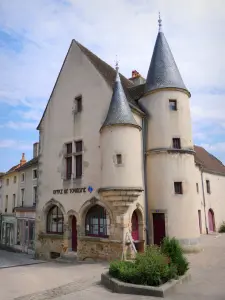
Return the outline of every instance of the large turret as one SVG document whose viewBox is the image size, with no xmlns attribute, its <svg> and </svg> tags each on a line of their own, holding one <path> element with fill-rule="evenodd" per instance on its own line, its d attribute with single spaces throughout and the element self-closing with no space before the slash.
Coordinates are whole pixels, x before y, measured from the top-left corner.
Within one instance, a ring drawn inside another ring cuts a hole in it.
<svg viewBox="0 0 225 300">
<path fill-rule="evenodd" d="M 149 116 L 147 128 L 147 160 L 147 178 L 149 209 L 149 216 L 152 221 L 152 228 L 150 228 L 151 238 L 152 242 L 159 243 L 164 235 L 174 236 L 180 240 L 184 248 L 191 250 L 199 249 L 199 240 L 198 211 L 196 203 L 196 188 L 194 156 L 190 109 L 189 100 L 190 94 L 183 82 L 179 71 L 165 37 L 161 29 L 161 19 L 159 19 L 159 30 L 154 49 L 149 69 L 145 86 L 145 95 L 138 101 Z"/>
</svg>

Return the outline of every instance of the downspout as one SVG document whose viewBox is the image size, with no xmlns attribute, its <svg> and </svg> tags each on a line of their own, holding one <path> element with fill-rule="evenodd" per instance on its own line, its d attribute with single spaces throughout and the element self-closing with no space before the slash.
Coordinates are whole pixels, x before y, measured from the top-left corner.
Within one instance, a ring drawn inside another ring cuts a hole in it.
<svg viewBox="0 0 225 300">
<path fill-rule="evenodd" d="M 148 120 L 146 116 L 142 119 L 142 129 L 143 147 L 143 157 L 144 183 L 144 193 L 145 211 L 145 219 L 146 237 L 146 244 L 149 245 L 149 217 L 148 202 L 147 183 L 147 156 L 146 149 L 148 129 Z"/>
<path fill-rule="evenodd" d="M 201 176 L 202 188 L 203 200 L 204 210 L 205 222 L 206 234 L 208 234 L 207 218 L 206 217 L 206 209 L 205 194 L 204 187 L 203 174 L 203 170 L 202 166 L 200 166 Z"/>
</svg>

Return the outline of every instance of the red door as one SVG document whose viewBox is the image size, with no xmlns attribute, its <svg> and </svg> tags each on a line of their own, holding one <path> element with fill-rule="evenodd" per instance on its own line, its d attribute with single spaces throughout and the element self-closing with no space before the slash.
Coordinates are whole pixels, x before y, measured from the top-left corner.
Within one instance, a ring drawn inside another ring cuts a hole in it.
<svg viewBox="0 0 225 300">
<path fill-rule="evenodd" d="M 153 213 L 153 221 L 154 239 L 154 244 L 159 245 L 160 245 L 161 242 L 166 235 L 165 232 L 165 214 L 163 213 Z"/>
<path fill-rule="evenodd" d="M 202 234 L 202 221 L 201 214 L 201 210 L 198 210 L 198 213 L 199 225 L 200 234 Z"/>
<path fill-rule="evenodd" d="M 209 231 L 212 232 L 216 231 L 215 230 L 215 226 L 214 213 L 212 209 L 209 209 L 208 214 Z"/>
<path fill-rule="evenodd" d="M 77 232 L 76 219 L 74 215 L 72 218 L 72 251 L 77 251 Z"/>
<path fill-rule="evenodd" d="M 138 220 L 138 216 L 136 212 L 134 210 L 132 217 L 132 237 L 134 241 L 138 241 L 139 239 L 139 235 Z"/>
</svg>

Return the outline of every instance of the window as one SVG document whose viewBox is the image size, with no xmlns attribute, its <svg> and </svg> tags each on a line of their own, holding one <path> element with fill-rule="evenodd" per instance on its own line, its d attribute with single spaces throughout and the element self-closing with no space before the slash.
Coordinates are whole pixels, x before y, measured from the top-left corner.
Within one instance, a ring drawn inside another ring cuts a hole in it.
<svg viewBox="0 0 225 300">
<path fill-rule="evenodd" d="M 102 207 L 98 205 L 94 205 L 87 213 L 85 223 L 85 231 L 87 236 L 92 236 L 107 237 L 107 217 L 106 210 Z"/>
<path fill-rule="evenodd" d="M 77 109 L 76 110 L 77 112 L 81 112 L 82 110 L 82 96 L 79 96 L 75 98 L 76 107 Z"/>
<path fill-rule="evenodd" d="M 24 195 L 25 189 L 23 189 L 25 188 L 21 189 L 21 205 L 23 208 L 24 202 Z"/>
<path fill-rule="evenodd" d="M 212 193 L 211 192 L 210 185 L 210 181 L 208 180 L 206 180 L 206 189 L 208 194 Z"/>
<path fill-rule="evenodd" d="M 196 188 L 198 194 L 199 192 L 199 187 L 198 183 L 196 183 Z"/>
<path fill-rule="evenodd" d="M 122 164 L 122 155 L 121 154 L 117 154 L 116 157 L 116 163 L 118 164 Z"/>
<path fill-rule="evenodd" d="M 180 138 L 173 138 L 173 148 L 176 149 L 181 149 L 181 143 Z"/>
<path fill-rule="evenodd" d="M 71 179 L 72 171 L 72 143 L 68 143 L 67 145 L 66 143 L 66 179 L 69 180 Z"/>
<path fill-rule="evenodd" d="M 12 207 L 12 211 L 16 206 L 16 194 L 13 194 L 13 200 Z"/>
<path fill-rule="evenodd" d="M 16 183 L 17 179 L 17 178 L 18 177 L 14 176 L 13 182 Z"/>
<path fill-rule="evenodd" d="M 37 186 L 34 186 L 33 189 L 33 205 L 36 205 L 37 199 Z"/>
<path fill-rule="evenodd" d="M 7 187 L 9 184 L 9 178 L 7 178 L 6 183 Z"/>
<path fill-rule="evenodd" d="M 37 179 L 37 169 L 34 169 L 33 172 L 33 179 Z"/>
<path fill-rule="evenodd" d="M 76 152 L 82 152 L 83 148 L 83 146 L 82 141 L 76 141 L 75 144 Z"/>
<path fill-rule="evenodd" d="M 8 195 L 6 195 L 5 202 L 5 212 L 7 212 L 8 206 Z"/>
<path fill-rule="evenodd" d="M 47 215 L 47 233 L 62 234 L 63 234 L 63 227 L 64 219 L 63 214 L 59 207 L 55 205 L 49 211 Z"/>
<path fill-rule="evenodd" d="M 81 153 L 83 149 L 83 142 L 81 141 L 76 141 L 75 143 L 75 147 L 76 151 L 75 156 L 76 173 L 75 174 L 76 178 L 78 178 L 82 177 L 82 155 Z"/>
<path fill-rule="evenodd" d="M 173 99 L 169 100 L 169 107 L 171 111 L 177 111 L 177 100 L 171 100 Z"/>
<path fill-rule="evenodd" d="M 25 180 L 25 173 L 22 173 L 21 176 L 21 182 L 24 182 Z"/>
<path fill-rule="evenodd" d="M 174 182 L 174 188 L 175 194 L 183 194 L 182 183 L 183 182 Z"/>
</svg>

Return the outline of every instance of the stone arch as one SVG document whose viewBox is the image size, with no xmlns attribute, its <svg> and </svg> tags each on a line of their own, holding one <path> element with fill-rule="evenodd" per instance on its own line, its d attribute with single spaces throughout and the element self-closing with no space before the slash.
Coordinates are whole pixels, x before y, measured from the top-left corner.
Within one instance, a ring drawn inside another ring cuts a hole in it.
<svg viewBox="0 0 225 300">
<path fill-rule="evenodd" d="M 67 213 L 68 218 L 72 216 L 75 216 L 78 224 L 80 221 L 79 214 L 75 211 L 72 209 L 70 209 Z"/>
<path fill-rule="evenodd" d="M 42 226 L 44 231 L 46 232 L 47 230 L 47 216 L 50 209 L 54 206 L 57 205 L 62 212 L 63 213 L 64 229 L 65 232 L 66 225 L 68 224 L 68 219 L 64 206 L 58 201 L 53 198 L 52 199 L 45 203 L 45 204 L 42 209 L 41 220 L 42 218 Z"/>
<path fill-rule="evenodd" d="M 108 230 L 110 231 L 110 228 L 113 222 L 113 216 L 111 211 L 109 207 L 104 203 L 95 197 L 92 197 L 92 198 L 86 201 L 81 207 L 79 211 L 79 215 L 81 235 L 85 235 L 85 223 L 87 212 L 93 207 L 97 205 L 101 206 L 101 207 L 105 208 L 106 211 L 109 218 Z"/>
<path fill-rule="evenodd" d="M 133 226 L 133 231 L 136 226 L 137 226 L 137 233 L 133 232 L 133 236 L 136 236 L 137 240 L 141 240 L 141 241 L 145 239 L 145 235 L 144 233 L 145 229 L 144 219 L 144 212 L 142 207 L 138 202 L 136 206 L 134 209 L 133 209 L 130 215 L 130 224 L 131 234 L 132 232 L 132 228 Z M 135 222 L 136 224 L 133 223 Z"/>
</svg>

